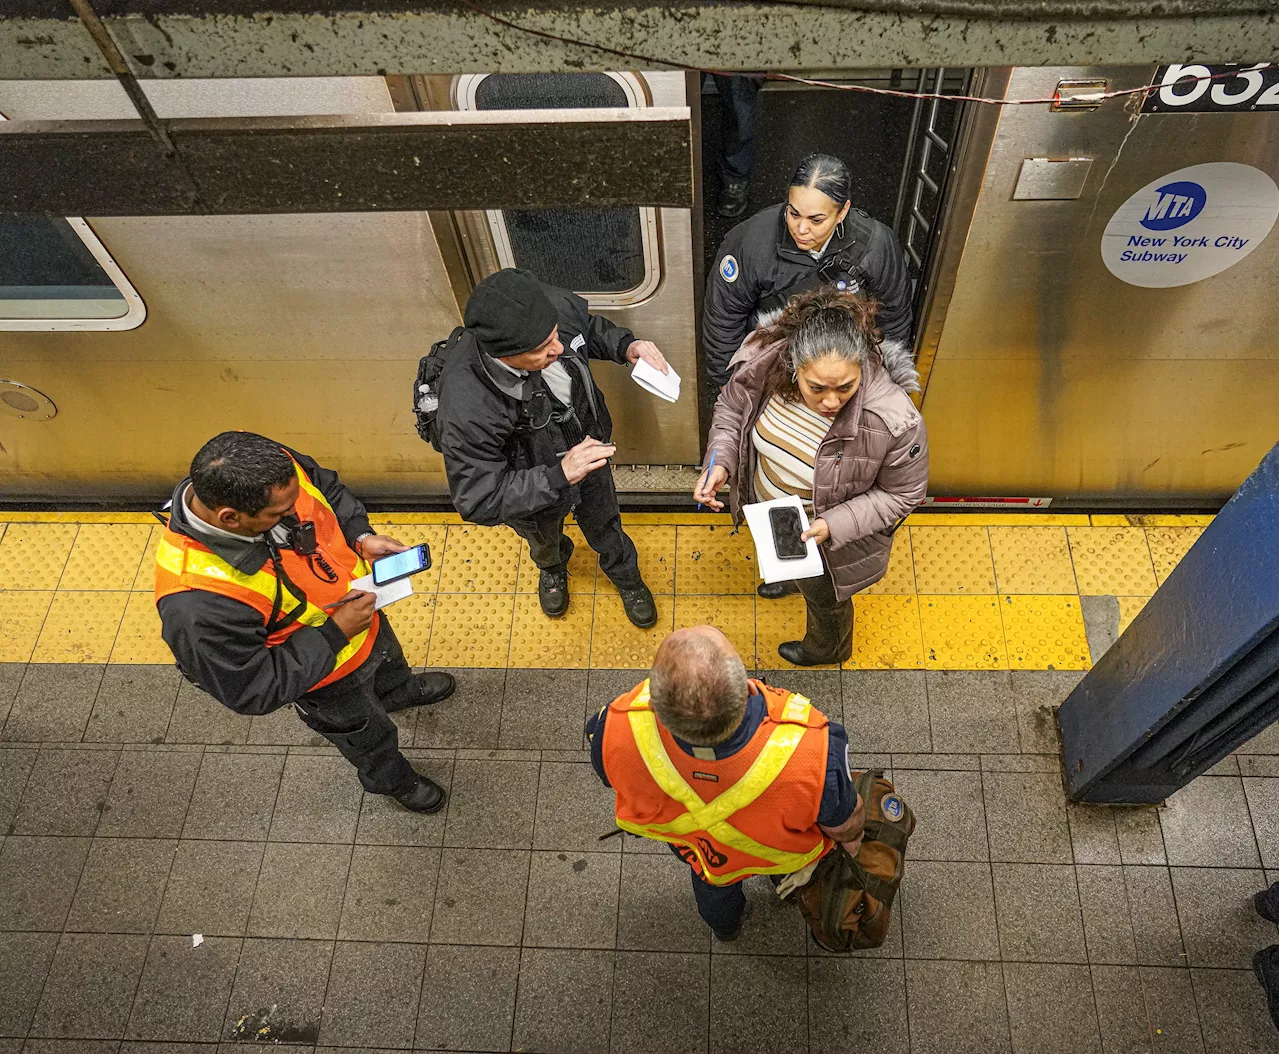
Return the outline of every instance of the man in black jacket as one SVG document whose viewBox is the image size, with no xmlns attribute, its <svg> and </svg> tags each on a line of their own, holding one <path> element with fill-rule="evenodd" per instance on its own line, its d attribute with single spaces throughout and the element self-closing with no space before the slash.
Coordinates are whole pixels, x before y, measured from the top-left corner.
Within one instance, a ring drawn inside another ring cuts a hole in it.
<svg viewBox="0 0 1280 1054">
<path fill-rule="evenodd" d="M 793 294 L 825 284 L 863 293 L 881 303 L 877 323 L 883 332 L 882 354 L 887 358 L 913 355 L 912 285 L 902 250 L 891 228 L 850 206 L 821 250 L 808 250 L 798 247 L 789 230 L 785 215 L 789 202 L 765 209 L 732 228 L 719 249 L 716 268 L 708 277 L 703 306 L 702 342 L 708 377 L 716 391 L 728 381 L 730 359 L 761 318 L 775 317 Z"/>
<path fill-rule="evenodd" d="M 368 560 L 407 549 L 399 541 L 373 532 L 364 508 L 331 470 L 256 433 L 226 432 L 209 441 L 194 458 L 190 475 L 174 489 L 168 528 L 158 546 L 156 595 L 163 636 L 184 675 L 233 711 L 247 715 L 267 714 L 293 704 L 301 720 L 336 746 L 355 766 L 366 791 L 389 795 L 408 810 L 435 813 L 446 803 L 443 788 L 414 770 L 398 748 L 397 728 L 387 713 L 441 701 L 454 692 L 454 678 L 443 672 L 412 673 L 388 620 L 375 614 L 373 593 L 349 588 Z"/>
<path fill-rule="evenodd" d="M 657 622 L 656 604 L 639 571 L 636 548 L 623 530 L 608 458 L 613 455 L 612 423 L 604 397 L 592 378 L 589 359 L 605 359 L 625 365 L 641 358 L 664 373 L 668 368 L 658 348 L 602 317 L 589 314 L 585 300 L 575 294 L 540 283 L 530 272 L 508 267 L 478 283 L 466 305 L 463 332 L 451 352 L 441 380 L 436 426 L 454 505 L 465 520 L 484 525 L 507 524 L 529 543 L 532 559 L 541 570 L 538 593 L 542 611 L 551 618 L 563 615 L 568 608 L 567 565 L 574 547 L 562 528 L 571 509 L 588 543 L 599 555 L 600 567 L 617 588 L 629 620 L 644 629 Z"/>
</svg>

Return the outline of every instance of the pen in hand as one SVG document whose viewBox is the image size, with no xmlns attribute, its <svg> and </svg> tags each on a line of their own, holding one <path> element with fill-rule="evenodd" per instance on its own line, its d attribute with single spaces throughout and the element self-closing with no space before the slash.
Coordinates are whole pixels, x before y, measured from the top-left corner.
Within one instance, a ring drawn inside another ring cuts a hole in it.
<svg viewBox="0 0 1280 1054">
<path fill-rule="evenodd" d="M 323 606 L 321 610 L 330 611 L 366 594 L 358 591 L 352 591 L 342 598 L 332 603 Z"/>
<path fill-rule="evenodd" d="M 706 478 L 709 482 L 711 473 L 714 469 L 718 452 L 718 450 L 713 450 L 711 456 L 706 472 Z M 700 501 L 697 505 L 697 510 L 701 510 L 703 506 Z"/>
</svg>

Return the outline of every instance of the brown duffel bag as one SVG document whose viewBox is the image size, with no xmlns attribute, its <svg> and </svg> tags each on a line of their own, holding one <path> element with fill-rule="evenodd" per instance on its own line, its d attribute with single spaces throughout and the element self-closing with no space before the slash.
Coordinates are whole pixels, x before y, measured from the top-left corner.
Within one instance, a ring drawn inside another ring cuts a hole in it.
<svg viewBox="0 0 1280 1054">
<path fill-rule="evenodd" d="M 819 861 L 807 883 L 786 896 L 797 904 L 817 943 L 833 953 L 881 946 L 887 937 L 893 900 L 901 881 L 906 844 L 915 827 L 915 816 L 880 769 L 851 773 L 857 792 L 866 807 L 865 834 L 856 859 L 838 845 Z"/>
</svg>

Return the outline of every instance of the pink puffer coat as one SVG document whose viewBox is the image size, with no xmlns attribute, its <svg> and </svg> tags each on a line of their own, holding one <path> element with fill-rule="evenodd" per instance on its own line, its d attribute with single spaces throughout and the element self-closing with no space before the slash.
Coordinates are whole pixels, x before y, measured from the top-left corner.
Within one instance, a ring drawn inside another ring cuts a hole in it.
<svg viewBox="0 0 1280 1054">
<path fill-rule="evenodd" d="M 880 580 L 887 570 L 893 541 L 890 529 L 917 506 L 926 496 L 929 458 L 926 430 L 920 412 L 875 356 L 864 367 L 860 389 L 835 418 L 817 453 L 814 483 L 814 512 L 827 523 L 831 536 L 822 548 L 839 599 L 844 599 Z M 751 490 L 757 460 L 751 433 L 763 409 L 763 382 L 770 366 L 779 353 L 780 344 L 762 346 L 752 335 L 733 358 L 736 368 L 715 404 L 706 457 L 729 471 L 730 506 L 736 524 L 742 520 L 741 506 L 755 500 Z M 915 380 L 909 361 L 895 366 L 903 384 Z"/>
</svg>

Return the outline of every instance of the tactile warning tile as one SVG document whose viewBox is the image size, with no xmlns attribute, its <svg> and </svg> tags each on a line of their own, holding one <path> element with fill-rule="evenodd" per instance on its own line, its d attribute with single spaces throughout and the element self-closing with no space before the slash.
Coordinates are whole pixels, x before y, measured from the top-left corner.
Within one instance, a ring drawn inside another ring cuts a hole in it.
<svg viewBox="0 0 1280 1054">
<path fill-rule="evenodd" d="M 54 594 L 53 590 L 0 590 L 0 662 L 29 662 L 39 636 Z"/>
<path fill-rule="evenodd" d="M 895 534 L 888 567 L 885 575 L 880 581 L 864 590 L 860 595 L 880 595 L 885 594 L 902 595 L 916 592 L 915 575 L 912 555 L 909 529 L 903 525 Z"/>
<path fill-rule="evenodd" d="M 744 527 L 736 532 L 729 526 L 678 527 L 676 535 L 676 592 L 680 594 L 746 594 L 755 592 L 758 581 L 755 547 L 749 531 Z"/>
<path fill-rule="evenodd" d="M 1137 527 L 1070 527 L 1068 535 L 1080 595 L 1148 595 L 1154 593 L 1157 586 L 1144 530 Z"/>
<path fill-rule="evenodd" d="M 416 591 L 419 576 L 415 576 L 415 594 L 385 608 L 380 614 L 388 620 L 401 644 L 410 666 L 426 666 L 433 625 L 436 602 L 436 594 Z"/>
<path fill-rule="evenodd" d="M 515 590 L 521 540 L 510 528 L 468 526 L 448 527 L 439 586 L 442 593 L 509 593 Z"/>
<path fill-rule="evenodd" d="M 755 617 L 756 596 L 687 596 L 679 593 L 675 600 L 674 628 L 678 629 L 699 625 L 709 625 L 721 630 L 732 643 L 748 669 L 754 669 L 756 664 Z M 761 600 L 761 604 L 771 602 Z"/>
<path fill-rule="evenodd" d="M 149 526 L 139 524 L 88 524 L 80 526 L 59 583 L 59 589 L 84 590 L 131 590 L 139 572 L 141 560 L 151 534 Z"/>
<path fill-rule="evenodd" d="M 798 595 L 790 595 L 776 600 L 757 598 L 756 611 L 756 635 L 757 667 L 761 669 L 786 669 L 791 667 L 777 652 L 778 647 L 781 642 L 801 640 L 804 636 L 806 628 L 806 607 L 803 597 Z M 837 669 L 833 664 L 815 667 L 815 669 Z"/>
<path fill-rule="evenodd" d="M 619 597 L 599 594 L 596 598 L 590 661 L 592 668 L 646 669 L 650 667 L 658 645 L 672 631 L 674 598 L 668 595 L 654 594 L 659 618 L 653 629 L 642 630 L 629 623 Z"/>
<path fill-rule="evenodd" d="M 968 596 L 922 595 L 919 600 L 926 668 L 950 670 L 1008 669 L 999 602 L 996 596 Z"/>
<path fill-rule="evenodd" d="M 1003 594 L 1073 594 L 1077 592 L 1070 550 L 1065 529 L 1057 526 L 1029 527 L 990 527 L 989 533 L 998 589 Z"/>
<path fill-rule="evenodd" d="M 424 543 L 428 545 L 432 563 L 430 568 L 413 576 L 413 587 L 416 593 L 434 593 L 438 587 L 441 575 L 441 568 L 446 552 L 446 527 L 410 524 L 387 524 L 378 526 L 379 532 L 408 546 L 416 546 Z"/>
<path fill-rule="evenodd" d="M 11 523 L 0 541 L 0 589 L 56 589 L 79 528 L 74 524 L 38 523 Z"/>
<path fill-rule="evenodd" d="M 111 653 L 130 594 L 126 591 L 58 591 L 54 596 L 31 659 L 35 663 L 106 663 Z"/>
<path fill-rule="evenodd" d="M 1119 615 L 1118 632 L 1122 634 L 1145 606 L 1150 597 L 1140 596 L 1121 596 L 1117 598 L 1119 609 Z"/>
<path fill-rule="evenodd" d="M 172 653 L 161 637 L 161 622 L 155 605 L 153 592 L 139 592 L 130 592 L 122 621 L 108 660 L 112 664 L 171 664 L 175 661 Z"/>
<path fill-rule="evenodd" d="M 676 546 L 676 528 L 672 526 L 623 526 L 637 548 L 639 567 L 644 581 L 653 593 L 673 594 Z M 616 593 L 616 588 L 603 572 L 599 571 L 596 577 L 596 588 L 599 593 Z"/>
<path fill-rule="evenodd" d="M 875 595 L 859 594 L 853 599 L 855 621 L 853 654 L 844 667 L 852 669 L 919 669 L 925 666 L 919 605 L 917 595 Z"/>
<path fill-rule="evenodd" d="M 1145 532 L 1157 582 L 1161 586 L 1169 575 L 1194 544 L 1203 532 L 1204 527 L 1146 527 Z"/>
<path fill-rule="evenodd" d="M 501 669 L 507 667 L 515 595 L 511 594 L 441 594 L 437 595 L 427 666 L 490 668 Z"/>
<path fill-rule="evenodd" d="M 996 590 L 987 527 L 948 526 L 944 527 L 911 527 L 910 534 L 914 560 L 916 588 L 920 594 L 994 594 Z"/>
<path fill-rule="evenodd" d="M 587 543 L 580 529 L 567 524 L 563 532 L 573 542 L 574 551 L 568 566 L 570 576 L 569 585 L 570 594 L 595 592 L 597 556 Z M 522 539 L 520 543 L 519 567 L 516 591 L 520 593 L 536 593 L 540 574 L 538 567 L 532 561 L 528 544 Z"/>
<path fill-rule="evenodd" d="M 535 594 L 517 594 L 515 602 L 515 612 L 511 635 L 511 647 L 508 665 L 514 668 L 551 668 L 586 669 L 589 664 L 594 605 L 598 601 L 594 594 L 587 592 L 574 596 L 572 592 L 569 608 L 564 616 L 554 619 L 543 615 Z M 600 603 L 620 604 L 616 598 L 607 598 Z"/>
<path fill-rule="evenodd" d="M 1009 666 L 1012 670 L 1081 670 L 1090 668 L 1089 651 L 1079 598 L 1075 596 L 1047 595 L 1001 595 L 1000 602 Z"/>
<path fill-rule="evenodd" d="M 150 533 L 142 555 L 136 575 L 130 588 L 135 591 L 146 590 L 154 590 L 155 576 L 155 557 L 159 542 L 164 532 L 164 528 L 158 524 L 153 524 L 150 528 Z"/>
</svg>

